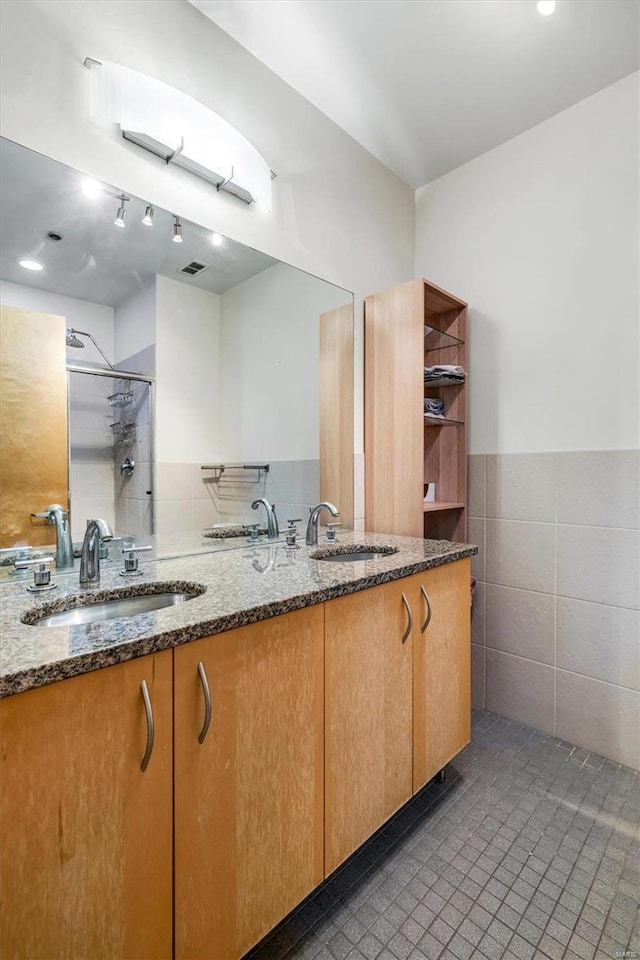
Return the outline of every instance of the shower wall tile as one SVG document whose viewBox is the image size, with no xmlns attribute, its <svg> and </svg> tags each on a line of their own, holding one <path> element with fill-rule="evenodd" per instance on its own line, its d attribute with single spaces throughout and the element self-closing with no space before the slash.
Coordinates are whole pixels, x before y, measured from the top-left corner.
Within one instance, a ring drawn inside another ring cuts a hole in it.
<svg viewBox="0 0 640 960">
<path fill-rule="evenodd" d="M 468 460 L 467 493 L 468 502 L 467 507 L 469 517 L 486 517 L 486 457 L 483 455 L 469 455 Z"/>
<path fill-rule="evenodd" d="M 486 661 L 486 709 L 550 733 L 554 733 L 554 668 L 549 666 L 487 648 L 485 653 Z"/>
<path fill-rule="evenodd" d="M 558 454 L 558 488 L 557 519 L 559 523 L 638 529 L 640 525 L 640 451 L 595 451 L 591 452 L 575 452 Z"/>
<path fill-rule="evenodd" d="M 192 465 L 184 463 L 156 463 L 156 494 L 158 501 L 187 501 L 192 499 Z"/>
<path fill-rule="evenodd" d="M 640 612 L 616 607 L 559 597 L 557 601 L 557 666 L 566 670 L 640 691 Z"/>
<path fill-rule="evenodd" d="M 555 501 L 556 491 L 554 454 L 540 453 L 542 454 L 525 454 L 491 455 L 487 456 L 486 498 L 487 518 L 553 522 L 555 518 Z"/>
<path fill-rule="evenodd" d="M 640 531 L 582 526 L 571 526 L 559 525 L 557 537 L 557 593 L 562 596 L 635 609 L 640 609 Z"/>
<path fill-rule="evenodd" d="M 504 520 L 486 519 L 486 581 L 490 582 L 545 593 L 552 593 L 554 589 L 554 525 L 548 524 Z"/>
<path fill-rule="evenodd" d="M 109 525 L 113 527 L 115 523 L 115 504 L 113 496 L 109 497 L 76 497 L 72 499 L 71 508 L 71 520 L 72 538 L 77 541 L 82 541 L 86 527 L 86 519 L 100 518 L 105 519 Z"/>
<path fill-rule="evenodd" d="M 157 500 L 155 506 L 156 532 L 163 535 L 194 530 L 193 513 L 193 500 L 187 500 L 173 500 L 167 501 Z"/>
<path fill-rule="evenodd" d="M 567 672 L 558 669 L 557 676 L 557 721 L 556 736 L 636 769 L 640 769 L 640 693 Z"/>
<path fill-rule="evenodd" d="M 201 530 L 213 526 L 215 523 L 220 522 L 218 516 L 212 503 L 209 499 L 192 500 L 193 530 Z"/>
<path fill-rule="evenodd" d="M 554 599 L 552 595 L 537 593 L 494 584 L 486 584 L 486 646 L 542 663 L 554 665 Z"/>
<path fill-rule="evenodd" d="M 474 562 L 480 600 L 472 614 L 472 659 L 476 666 L 473 682 L 475 702 L 479 705 L 484 691 L 486 708 L 551 731 L 557 715 L 557 735 L 625 763 L 639 766 L 635 705 L 640 694 L 640 451 L 595 451 L 531 454 L 471 455 L 468 460 L 469 494 L 469 540 L 487 548 Z M 482 690 L 479 668 L 484 644 L 486 690 Z M 483 500 L 483 464 L 486 471 L 486 495 Z"/>
<path fill-rule="evenodd" d="M 471 703 L 473 709 L 485 709 L 485 681 L 484 677 L 485 667 L 485 651 L 484 647 L 472 643 L 471 648 Z"/>
</svg>

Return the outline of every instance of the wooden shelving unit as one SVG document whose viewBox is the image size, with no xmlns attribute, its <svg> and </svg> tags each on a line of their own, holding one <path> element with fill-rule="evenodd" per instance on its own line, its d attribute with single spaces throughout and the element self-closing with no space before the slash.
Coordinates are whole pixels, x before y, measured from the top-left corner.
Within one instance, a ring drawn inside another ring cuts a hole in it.
<svg viewBox="0 0 640 960">
<path fill-rule="evenodd" d="M 466 427 L 468 367 L 467 348 L 467 303 L 420 277 L 365 299 L 365 525 L 371 531 L 439 539 L 464 540 L 466 536 Z M 467 374 L 464 382 L 447 380 L 424 382 L 424 368 L 439 365 L 460 365 Z M 424 414 L 425 397 L 438 398 L 444 402 L 444 418 L 429 417 Z M 436 502 L 424 503 L 428 482 L 436 483 Z"/>
</svg>

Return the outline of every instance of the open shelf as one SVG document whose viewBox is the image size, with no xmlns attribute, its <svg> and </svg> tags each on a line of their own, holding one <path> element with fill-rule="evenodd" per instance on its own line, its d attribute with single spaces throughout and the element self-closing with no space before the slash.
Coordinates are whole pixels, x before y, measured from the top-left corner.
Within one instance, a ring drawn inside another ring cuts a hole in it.
<svg viewBox="0 0 640 960">
<path fill-rule="evenodd" d="M 424 421 L 425 427 L 434 427 L 457 426 L 464 426 L 463 421 L 443 417 L 429 416 L 428 414 L 424 414 Z"/>
<path fill-rule="evenodd" d="M 451 378 L 444 377 L 436 380 L 424 380 L 424 387 L 427 389 L 438 389 L 444 386 L 457 386 L 461 387 L 466 384 L 466 380 L 451 379 Z"/>
<path fill-rule="evenodd" d="M 465 502 L 453 502 L 438 501 L 434 502 L 423 502 L 423 511 L 424 513 L 463 509 L 465 506 Z"/>
<path fill-rule="evenodd" d="M 432 327 L 424 325 L 424 346 L 425 352 L 439 350 L 451 347 L 457 347 L 462 345 L 463 341 L 459 338 L 450 334 Z"/>
</svg>

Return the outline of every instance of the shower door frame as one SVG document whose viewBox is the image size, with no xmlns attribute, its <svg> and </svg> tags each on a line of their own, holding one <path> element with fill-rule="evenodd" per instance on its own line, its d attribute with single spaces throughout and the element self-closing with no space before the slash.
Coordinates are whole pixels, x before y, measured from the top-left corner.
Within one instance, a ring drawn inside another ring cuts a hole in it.
<svg viewBox="0 0 640 960">
<path fill-rule="evenodd" d="M 149 425 L 150 429 L 149 444 L 149 458 L 151 495 L 150 516 L 151 535 L 155 535 L 155 388 L 156 382 L 155 377 L 123 370 L 113 369 L 98 366 L 73 364 L 66 363 L 67 381 L 68 429 L 67 433 L 68 449 L 69 481 L 71 477 L 70 391 L 69 373 L 77 373 L 146 383 L 149 388 Z M 69 482 L 68 498 L 71 510 L 73 509 L 73 504 Z"/>
</svg>

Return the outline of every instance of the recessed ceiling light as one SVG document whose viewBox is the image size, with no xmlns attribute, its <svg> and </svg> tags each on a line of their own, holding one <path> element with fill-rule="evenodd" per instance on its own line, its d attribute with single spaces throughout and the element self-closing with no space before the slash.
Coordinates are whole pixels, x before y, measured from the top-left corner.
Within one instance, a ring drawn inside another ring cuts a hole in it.
<svg viewBox="0 0 640 960">
<path fill-rule="evenodd" d="M 555 0 L 538 0 L 537 5 L 537 9 L 540 14 L 546 16 L 553 14 L 555 10 Z"/>
<path fill-rule="evenodd" d="M 214 246 L 220 246 L 224 243 L 224 238 L 219 234 L 214 232 L 211 237 L 211 241 Z"/>
<path fill-rule="evenodd" d="M 173 236 L 173 242 L 179 243 L 183 242 L 182 230 L 182 226 L 180 220 L 178 216 L 174 215 Z"/>
<path fill-rule="evenodd" d="M 43 265 L 37 261 L 29 259 L 21 259 L 18 264 L 23 268 L 32 271 L 40 271 L 44 269 Z"/>
<path fill-rule="evenodd" d="M 82 188 L 85 195 L 89 198 L 94 199 L 100 196 L 103 192 L 103 185 L 99 182 L 90 178 L 85 178 L 82 183 Z"/>
</svg>

